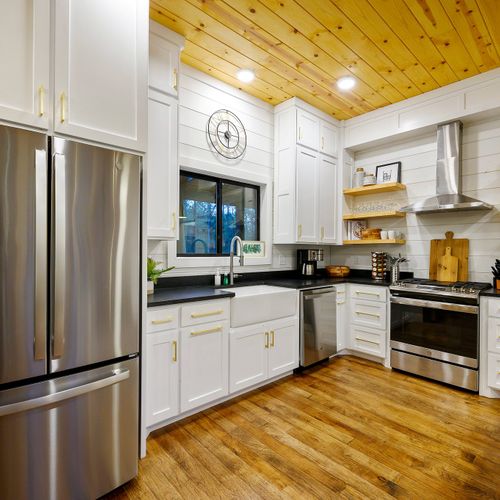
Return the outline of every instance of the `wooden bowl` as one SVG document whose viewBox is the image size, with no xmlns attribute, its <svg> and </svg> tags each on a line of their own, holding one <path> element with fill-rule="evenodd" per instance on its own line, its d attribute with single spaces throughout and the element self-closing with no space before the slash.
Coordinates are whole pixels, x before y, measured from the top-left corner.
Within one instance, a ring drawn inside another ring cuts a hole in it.
<svg viewBox="0 0 500 500">
<path fill-rule="evenodd" d="M 324 267 L 328 276 L 338 278 L 342 278 L 348 276 L 350 272 L 350 268 L 346 266 L 329 265 Z"/>
</svg>

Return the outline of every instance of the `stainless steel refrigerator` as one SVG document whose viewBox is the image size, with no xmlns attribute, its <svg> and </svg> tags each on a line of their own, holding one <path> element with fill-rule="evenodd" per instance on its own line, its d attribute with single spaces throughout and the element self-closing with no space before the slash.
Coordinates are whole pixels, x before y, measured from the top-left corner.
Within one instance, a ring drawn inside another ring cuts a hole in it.
<svg viewBox="0 0 500 500">
<path fill-rule="evenodd" d="M 92 499 L 104 494 L 137 475 L 139 402 L 140 260 L 141 191 L 141 159 L 137 156 L 0 125 L 0 499 Z"/>
</svg>

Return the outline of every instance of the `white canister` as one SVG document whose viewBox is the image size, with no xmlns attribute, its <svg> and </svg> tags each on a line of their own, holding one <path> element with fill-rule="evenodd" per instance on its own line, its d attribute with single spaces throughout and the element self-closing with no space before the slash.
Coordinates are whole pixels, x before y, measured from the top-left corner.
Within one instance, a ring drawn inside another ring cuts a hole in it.
<svg viewBox="0 0 500 500">
<path fill-rule="evenodd" d="M 373 174 L 369 174 L 364 176 L 363 185 L 365 186 L 372 185 L 376 184 L 376 178 Z"/>
<path fill-rule="evenodd" d="M 387 232 L 388 238 L 391 239 L 396 239 L 396 232 L 394 230 L 390 230 L 388 231 Z"/>
<path fill-rule="evenodd" d="M 385 239 L 384 240 L 388 238 L 388 231 L 384 230 L 382 230 L 380 234 L 381 234 L 381 239 Z"/>
<path fill-rule="evenodd" d="M 362 187 L 365 175 L 364 169 L 360 167 L 358 167 L 355 172 L 353 176 L 353 187 Z"/>
</svg>

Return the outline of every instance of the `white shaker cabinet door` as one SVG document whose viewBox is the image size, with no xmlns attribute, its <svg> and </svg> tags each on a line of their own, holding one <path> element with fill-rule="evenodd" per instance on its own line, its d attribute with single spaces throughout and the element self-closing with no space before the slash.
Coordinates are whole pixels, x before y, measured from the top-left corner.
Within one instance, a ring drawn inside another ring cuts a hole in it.
<svg viewBox="0 0 500 500">
<path fill-rule="evenodd" d="M 50 55 L 50 0 L 0 0 L 0 107 L 0 119 L 26 125 L 47 129 L 49 124 L 48 118 L 50 111 L 49 67 Z"/>
<path fill-rule="evenodd" d="M 180 358 L 181 376 L 181 412 L 187 411 L 220 398 L 228 394 L 228 343 L 229 326 L 227 321 L 190 326 L 181 330 L 181 354 Z"/>
<path fill-rule="evenodd" d="M 272 378 L 297 368 L 299 363 L 299 329 L 297 321 L 290 323 L 284 323 L 279 321 L 269 325 L 269 364 L 268 377 Z"/>
<path fill-rule="evenodd" d="M 319 243 L 330 244 L 338 243 L 337 238 L 337 212 L 336 208 L 337 204 L 336 173 L 336 163 L 330 158 L 320 155 L 319 160 L 319 227 Z"/>
<path fill-rule="evenodd" d="M 335 157 L 337 157 L 338 152 L 337 151 L 337 127 L 327 122 L 320 120 L 320 150 L 323 154 Z"/>
<path fill-rule="evenodd" d="M 148 145 L 148 152 L 146 157 L 147 167 L 147 211 L 148 239 L 178 239 L 178 215 L 179 171 L 177 151 L 177 139 L 178 135 L 177 128 L 178 104 L 177 100 L 158 92 L 150 91 L 150 97 L 148 101 L 149 114 L 148 119 L 149 126 Z"/>
<path fill-rule="evenodd" d="M 297 143 L 317 151 L 319 150 L 319 118 L 308 112 L 300 109 L 297 109 Z"/>
<path fill-rule="evenodd" d="M 58 133 L 137 151 L 145 151 L 147 100 L 148 50 L 148 1 L 141 0 L 55 0 L 55 82 L 54 129 Z"/>
<path fill-rule="evenodd" d="M 267 379 L 267 369 L 269 341 L 269 333 L 264 332 L 263 325 L 253 325 L 249 327 L 237 328 L 231 331 L 230 336 L 230 349 L 229 354 L 230 376 L 229 374 L 230 394 L 254 385 Z"/>
<path fill-rule="evenodd" d="M 147 334 L 147 350 L 145 359 L 146 367 L 146 425 L 150 426 L 176 416 L 179 412 L 179 357 L 178 330 L 174 330 Z"/>
<path fill-rule="evenodd" d="M 296 196 L 296 202 L 297 242 L 318 242 L 318 205 L 317 196 L 318 174 L 318 153 L 302 148 L 297 148 L 297 162 L 296 167 L 297 171 Z"/>
</svg>

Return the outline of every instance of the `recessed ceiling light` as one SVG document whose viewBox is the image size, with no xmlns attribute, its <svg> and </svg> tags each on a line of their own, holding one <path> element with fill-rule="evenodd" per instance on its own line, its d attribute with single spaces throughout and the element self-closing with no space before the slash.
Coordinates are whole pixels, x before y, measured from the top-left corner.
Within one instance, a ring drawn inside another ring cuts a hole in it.
<svg viewBox="0 0 500 500">
<path fill-rule="evenodd" d="M 344 76 L 346 77 L 341 77 L 337 82 L 337 87 L 341 90 L 349 90 L 353 88 L 355 86 L 356 82 L 355 78 L 354 78 L 350 76 Z"/>
<path fill-rule="evenodd" d="M 255 74 L 253 70 L 249 69 L 240 69 L 237 73 L 237 78 L 241 81 L 245 83 L 249 83 L 253 81 L 255 77 Z"/>
</svg>

